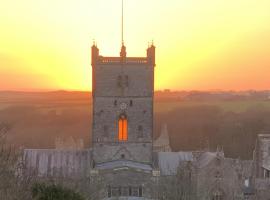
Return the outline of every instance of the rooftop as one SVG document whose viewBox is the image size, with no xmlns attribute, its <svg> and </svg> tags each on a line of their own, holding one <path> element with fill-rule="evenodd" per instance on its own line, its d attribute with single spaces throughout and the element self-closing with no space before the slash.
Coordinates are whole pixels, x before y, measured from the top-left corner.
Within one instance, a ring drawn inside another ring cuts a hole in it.
<svg viewBox="0 0 270 200">
<path fill-rule="evenodd" d="M 150 165 L 142 163 L 132 161 L 128 160 L 115 160 L 117 161 L 113 161 L 102 163 L 97 164 L 96 167 L 98 169 L 104 170 L 109 169 L 115 169 L 130 168 L 142 170 L 147 171 L 152 171 L 152 167 Z"/>
</svg>

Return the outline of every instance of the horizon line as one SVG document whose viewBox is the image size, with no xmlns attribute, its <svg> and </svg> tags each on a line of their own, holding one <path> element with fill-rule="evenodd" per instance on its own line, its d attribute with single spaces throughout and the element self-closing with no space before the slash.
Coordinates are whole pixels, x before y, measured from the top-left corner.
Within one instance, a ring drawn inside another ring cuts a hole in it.
<svg viewBox="0 0 270 200">
<path fill-rule="evenodd" d="M 153 91 L 156 92 L 243 92 L 258 91 L 258 92 L 269 91 L 270 93 L 270 88 L 268 89 L 245 89 L 241 90 L 233 89 L 211 89 L 207 90 L 203 89 L 172 89 L 169 88 L 165 89 L 158 89 Z M 42 93 L 61 92 L 71 92 L 92 93 L 92 90 L 85 90 L 59 89 L 54 89 L 56 90 L 50 89 L 28 89 L 22 90 L 18 89 L 18 90 L 13 89 L 7 90 L 1 90 L 0 88 L 0 92 L 3 93 L 7 92 L 14 93 Z"/>
</svg>

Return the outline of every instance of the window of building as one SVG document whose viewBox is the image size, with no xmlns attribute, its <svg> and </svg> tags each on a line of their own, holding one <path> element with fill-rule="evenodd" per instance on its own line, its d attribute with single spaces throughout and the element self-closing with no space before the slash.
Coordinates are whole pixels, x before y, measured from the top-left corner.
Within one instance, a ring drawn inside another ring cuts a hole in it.
<svg viewBox="0 0 270 200">
<path fill-rule="evenodd" d="M 128 124 L 127 117 L 125 115 L 121 115 L 118 122 L 118 140 L 121 141 L 127 141 L 128 137 Z"/>
<path fill-rule="evenodd" d="M 129 196 L 138 197 L 142 197 L 143 195 L 143 187 L 141 186 L 137 187 L 129 186 L 123 186 L 125 187 L 118 186 L 114 187 L 108 186 L 107 189 L 107 195 L 109 198 L 112 197 L 121 197 L 121 196 L 125 197 Z"/>
<path fill-rule="evenodd" d="M 120 187 L 111 187 L 111 194 L 113 197 L 117 197 L 120 196 L 120 195 L 121 191 L 120 193 L 121 189 Z"/>
<path fill-rule="evenodd" d="M 120 74 L 117 79 L 117 85 L 118 87 L 122 87 L 122 76 Z"/>
<path fill-rule="evenodd" d="M 99 116 L 103 115 L 104 111 L 105 110 L 100 110 L 98 114 L 98 116 Z"/>
<path fill-rule="evenodd" d="M 223 195 L 222 191 L 219 190 L 214 192 L 211 200 L 223 200 L 224 198 L 223 199 Z"/>
<path fill-rule="evenodd" d="M 133 187 L 129 186 L 129 196 L 132 196 L 132 188 Z"/>
<path fill-rule="evenodd" d="M 104 125 L 103 130 L 103 137 L 107 138 L 109 136 L 109 132 L 108 129 L 109 129 L 107 125 Z"/>
<path fill-rule="evenodd" d="M 133 187 L 132 190 L 132 196 L 137 197 L 139 196 L 139 188 L 137 187 Z"/>
<path fill-rule="evenodd" d="M 49 154 L 48 159 L 47 171 L 49 175 L 50 175 L 52 171 L 51 166 L 52 158 L 52 154 Z"/>
<path fill-rule="evenodd" d="M 222 178 L 221 172 L 220 171 L 216 171 L 215 174 L 215 178 Z"/>
<path fill-rule="evenodd" d="M 128 87 L 129 86 L 129 82 L 127 74 L 125 77 L 125 86 Z"/>
<path fill-rule="evenodd" d="M 143 128 L 140 124 L 138 127 L 138 138 L 143 138 Z"/>
<path fill-rule="evenodd" d="M 139 197 L 142 197 L 143 193 L 143 189 L 141 185 L 139 188 Z"/>
<path fill-rule="evenodd" d="M 216 165 L 219 166 L 221 165 L 221 158 L 217 157 L 216 160 Z"/>
<path fill-rule="evenodd" d="M 133 101 L 131 99 L 130 101 L 130 107 L 134 106 L 133 105 Z"/>
<path fill-rule="evenodd" d="M 266 169 L 264 169 L 264 178 L 270 178 L 270 171 Z"/>
<path fill-rule="evenodd" d="M 111 191 L 111 187 L 109 185 L 107 189 L 107 194 L 109 198 L 112 196 Z"/>
<path fill-rule="evenodd" d="M 117 100 L 114 101 L 114 106 L 117 106 Z"/>
<path fill-rule="evenodd" d="M 249 178 L 246 178 L 244 182 L 245 187 L 249 187 L 250 186 L 250 182 Z"/>
<path fill-rule="evenodd" d="M 240 171 L 238 174 L 238 179 L 241 180 L 242 179 L 242 175 Z"/>
<path fill-rule="evenodd" d="M 36 161 L 36 169 L 39 169 L 40 155 L 41 154 L 37 154 Z"/>
<path fill-rule="evenodd" d="M 212 198 L 212 200 L 223 200 L 223 199 L 222 195 L 214 195 Z"/>
<path fill-rule="evenodd" d="M 120 187 L 118 188 L 119 194 L 119 196 L 122 196 L 122 188 Z"/>
<path fill-rule="evenodd" d="M 129 187 L 122 187 L 122 196 L 129 196 Z"/>
</svg>

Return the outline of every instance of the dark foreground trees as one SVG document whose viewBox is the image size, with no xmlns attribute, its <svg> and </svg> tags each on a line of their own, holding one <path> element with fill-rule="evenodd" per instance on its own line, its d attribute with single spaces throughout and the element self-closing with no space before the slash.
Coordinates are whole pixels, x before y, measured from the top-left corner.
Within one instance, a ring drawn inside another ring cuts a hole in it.
<svg viewBox="0 0 270 200">
<path fill-rule="evenodd" d="M 156 180 L 152 188 L 152 193 L 155 198 L 153 199 L 164 200 L 190 200 L 195 199 L 194 182 L 194 178 L 192 174 L 192 166 L 191 162 L 187 161 L 188 162 L 180 163 L 178 168 L 177 169 L 176 174 L 172 173 L 173 175 L 168 175 L 162 176 L 157 179 Z"/>
<path fill-rule="evenodd" d="M 30 188 L 31 178 L 29 177 L 23 177 L 22 174 L 23 165 L 21 161 L 20 155 L 16 148 L 11 146 L 7 144 L 6 139 L 7 133 L 11 128 L 9 124 L 4 123 L 0 123 L 0 199 L 7 200 L 15 200 L 26 199 L 31 200 Z"/>
<path fill-rule="evenodd" d="M 48 185 L 44 183 L 36 183 L 32 188 L 32 196 L 34 199 L 35 200 L 84 200 L 83 196 L 77 192 L 74 191 L 70 189 L 64 187 L 60 185 L 52 184 Z"/>
<path fill-rule="evenodd" d="M 18 149 L 7 143 L 7 134 L 11 127 L 9 124 L 4 123 L 0 123 L 0 200 L 85 200 L 79 193 L 67 188 L 73 188 L 71 187 L 62 187 L 61 183 L 57 184 L 50 184 L 49 180 L 41 183 L 38 182 L 38 177 L 34 174 L 25 173 L 25 168 L 22 157 L 22 153 Z"/>
</svg>

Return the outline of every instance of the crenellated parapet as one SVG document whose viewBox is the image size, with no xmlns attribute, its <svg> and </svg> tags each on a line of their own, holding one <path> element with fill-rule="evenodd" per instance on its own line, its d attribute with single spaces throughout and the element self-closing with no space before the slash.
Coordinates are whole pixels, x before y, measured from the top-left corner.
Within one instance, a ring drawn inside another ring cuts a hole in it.
<svg viewBox="0 0 270 200">
<path fill-rule="evenodd" d="M 155 46 L 153 45 L 149 46 L 147 50 L 147 56 L 145 57 L 127 57 L 126 54 L 126 47 L 124 46 L 123 45 L 121 49 L 120 56 L 118 57 L 111 57 L 103 56 L 99 55 L 99 50 L 96 44 L 95 43 L 92 47 L 92 65 L 93 67 L 97 65 L 98 64 L 112 65 L 129 64 L 141 64 L 145 65 L 145 64 L 153 66 L 155 66 Z"/>
<path fill-rule="evenodd" d="M 99 56 L 96 61 L 96 63 L 101 64 L 109 64 L 107 65 L 113 64 L 111 65 L 115 64 L 118 65 L 123 63 L 128 64 L 148 64 L 148 59 L 145 57 L 131 57 L 125 58 L 124 62 L 122 58 L 123 57 L 107 57 Z"/>
</svg>

